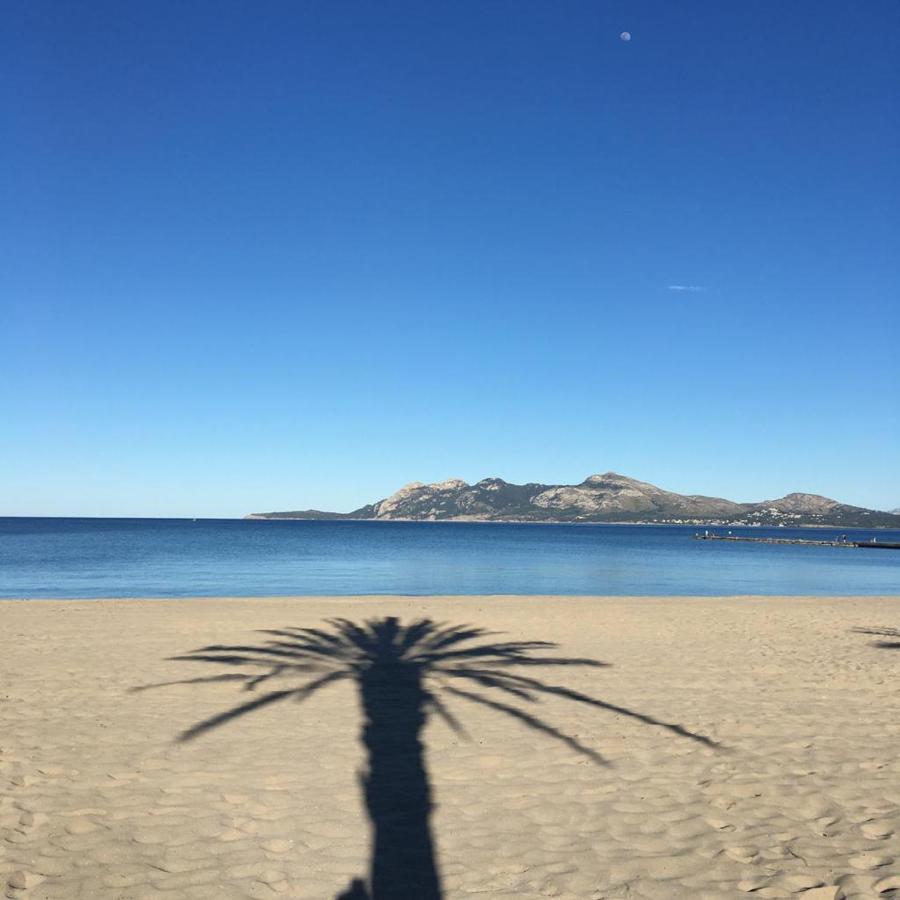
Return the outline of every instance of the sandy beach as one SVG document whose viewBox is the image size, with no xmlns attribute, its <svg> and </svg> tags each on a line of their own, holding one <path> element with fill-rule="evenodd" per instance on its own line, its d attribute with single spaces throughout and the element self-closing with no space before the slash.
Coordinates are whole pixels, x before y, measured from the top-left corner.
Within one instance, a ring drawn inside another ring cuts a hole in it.
<svg viewBox="0 0 900 900">
<path fill-rule="evenodd" d="M 808 900 L 900 897 L 900 637 L 866 632 L 900 627 L 900 598 L 448 598 L 0 601 L 0 882 L 8 898 L 359 898 L 370 878 L 423 879 L 419 897 L 664 898 L 804 897 Z"/>
</svg>

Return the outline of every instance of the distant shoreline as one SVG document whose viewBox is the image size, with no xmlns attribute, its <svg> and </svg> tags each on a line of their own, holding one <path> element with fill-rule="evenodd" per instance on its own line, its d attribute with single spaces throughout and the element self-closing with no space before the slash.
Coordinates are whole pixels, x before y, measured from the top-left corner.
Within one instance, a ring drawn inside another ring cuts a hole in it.
<svg viewBox="0 0 900 900">
<path fill-rule="evenodd" d="M 280 516 L 267 516 L 251 514 L 242 516 L 193 517 L 187 516 L 78 516 L 0 515 L 0 521 L 8 520 L 28 521 L 32 520 L 51 521 L 132 521 L 163 522 L 168 521 L 191 522 L 257 522 L 266 521 L 289 522 L 342 522 L 388 524 L 395 523 L 432 525 L 437 524 L 522 525 L 647 527 L 711 528 L 772 529 L 830 529 L 840 531 L 896 531 L 900 529 L 887 525 L 860 525 L 848 526 L 817 523 L 763 524 L 716 522 L 597 521 L 571 521 L 551 520 L 539 521 L 524 519 L 481 519 L 453 518 L 431 519 L 397 518 L 386 519 L 339 516 L 331 518 Z"/>
<path fill-rule="evenodd" d="M 881 528 L 900 529 L 900 514 L 843 503 L 818 494 L 793 492 L 772 500 L 741 502 L 699 494 L 681 494 L 614 472 L 590 475 L 578 484 L 513 483 L 492 476 L 471 484 L 457 477 L 429 484 L 416 481 L 406 484 L 391 495 L 345 513 L 319 508 L 279 508 L 249 513 L 246 518 L 358 520 L 387 519 L 398 521 L 480 521 L 521 523 L 686 525 L 700 527 L 792 527 Z"/>
<path fill-rule="evenodd" d="M 897 531 L 897 528 L 882 525 L 862 526 L 846 526 L 815 523 L 791 524 L 761 524 L 714 522 L 593 521 L 572 521 L 550 520 L 543 521 L 508 519 L 478 519 L 456 518 L 428 519 L 398 518 L 385 519 L 340 517 L 328 518 L 277 516 L 250 515 L 241 518 L 242 521 L 351 522 L 387 524 L 395 523 L 434 524 L 534 525 L 573 526 L 659 527 L 700 528 L 735 528 L 758 529 L 762 528 L 807 529 L 830 529 L 844 531 Z"/>
</svg>

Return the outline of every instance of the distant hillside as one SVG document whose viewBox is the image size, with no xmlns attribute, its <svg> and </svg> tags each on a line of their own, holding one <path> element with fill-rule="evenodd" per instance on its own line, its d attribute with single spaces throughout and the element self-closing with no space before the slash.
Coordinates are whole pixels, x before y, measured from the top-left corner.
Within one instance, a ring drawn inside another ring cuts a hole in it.
<svg viewBox="0 0 900 900">
<path fill-rule="evenodd" d="M 349 513 L 332 513 L 315 510 L 256 513 L 246 517 L 252 519 L 335 519 L 566 522 L 591 522 L 762 525 L 811 525 L 845 527 L 900 527 L 900 515 L 847 505 L 819 495 L 793 493 L 779 499 L 754 503 L 738 503 L 721 498 L 679 494 L 612 472 L 590 476 L 578 485 L 512 484 L 498 478 L 486 478 L 472 485 L 456 478 L 433 484 L 411 483 L 386 498 Z"/>
</svg>

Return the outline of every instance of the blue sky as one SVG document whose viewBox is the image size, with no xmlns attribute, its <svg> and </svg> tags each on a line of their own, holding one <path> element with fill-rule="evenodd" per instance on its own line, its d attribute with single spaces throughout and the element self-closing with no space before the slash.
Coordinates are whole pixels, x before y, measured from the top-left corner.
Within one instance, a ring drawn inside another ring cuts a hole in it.
<svg viewBox="0 0 900 900">
<path fill-rule="evenodd" d="M 233 515 L 259 510 L 314 507 L 347 511 L 409 482 L 498 475 L 513 481 L 569 482 L 612 469 L 677 490 L 755 501 L 800 489 L 874 507 L 900 506 L 900 174 L 900 4 L 890 0 L 854 4 L 832 0 L 511 2 L 171 2 L 67 4 L 29 0 L 7 4 L 0 44 L 0 191 L 0 515 Z"/>
</svg>

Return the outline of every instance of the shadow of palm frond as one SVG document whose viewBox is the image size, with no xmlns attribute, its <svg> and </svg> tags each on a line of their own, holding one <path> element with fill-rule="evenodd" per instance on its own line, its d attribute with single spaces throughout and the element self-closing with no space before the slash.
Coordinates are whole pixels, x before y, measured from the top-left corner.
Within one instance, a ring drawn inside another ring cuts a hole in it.
<svg viewBox="0 0 900 900">
<path fill-rule="evenodd" d="M 465 734 L 464 726 L 443 701 L 447 696 L 503 714 L 557 741 L 600 766 L 608 763 L 597 751 L 548 722 L 528 708 L 544 697 L 562 698 L 654 726 L 709 747 L 718 747 L 715 741 L 675 724 L 513 670 L 540 667 L 604 667 L 608 665 L 593 659 L 547 655 L 556 645 L 546 641 L 487 640 L 496 634 L 468 625 L 451 626 L 424 619 L 404 625 L 394 616 L 357 623 L 341 618 L 328 620 L 328 628 L 283 628 L 262 631 L 267 637 L 260 644 L 210 645 L 173 659 L 249 669 L 165 683 L 197 685 L 234 680 L 256 696 L 194 725 L 180 734 L 179 741 L 189 741 L 246 714 L 286 700 L 303 701 L 328 686 L 348 680 L 356 684 L 364 716 L 362 742 L 367 752 L 367 770 L 360 780 L 374 835 L 368 884 L 357 878 L 341 896 L 345 900 L 405 900 L 439 900 L 441 891 L 429 821 L 432 805 L 421 735 L 429 713 L 439 716 L 457 733 Z M 273 688 L 287 679 L 299 679 L 292 686 Z"/>
<path fill-rule="evenodd" d="M 885 627 L 883 628 L 855 628 L 851 630 L 856 633 L 878 636 L 889 638 L 893 638 L 895 640 L 883 640 L 871 642 L 872 646 L 883 649 L 900 649 L 900 629 L 896 628 Z"/>
</svg>

